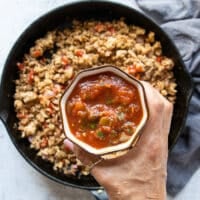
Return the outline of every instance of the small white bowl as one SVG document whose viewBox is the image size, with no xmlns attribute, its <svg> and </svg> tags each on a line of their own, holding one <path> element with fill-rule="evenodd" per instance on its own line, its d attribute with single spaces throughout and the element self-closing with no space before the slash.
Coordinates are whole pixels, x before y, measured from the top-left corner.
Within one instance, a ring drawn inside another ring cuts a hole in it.
<svg viewBox="0 0 200 200">
<path fill-rule="evenodd" d="M 110 65 L 104 65 L 99 67 L 91 68 L 84 70 L 77 74 L 77 76 L 73 79 L 71 83 L 65 91 L 60 101 L 60 107 L 63 124 L 64 132 L 65 130 L 66 137 L 74 143 L 78 145 L 82 148 L 90 153 L 97 155 L 102 155 L 107 154 L 118 151 L 124 150 L 130 148 L 136 141 L 137 140 L 141 130 L 145 124 L 148 118 L 148 107 L 147 107 L 145 91 L 143 86 L 139 81 L 118 68 Z M 143 116 L 140 122 L 136 128 L 135 133 L 131 136 L 129 140 L 123 143 L 103 148 L 97 149 L 82 141 L 77 138 L 71 133 L 68 122 L 68 118 L 66 112 L 66 104 L 70 95 L 75 87 L 79 81 L 85 77 L 91 76 L 92 75 L 96 75 L 105 72 L 112 72 L 112 73 L 134 85 L 138 90 L 142 107 L 143 112 Z"/>
</svg>

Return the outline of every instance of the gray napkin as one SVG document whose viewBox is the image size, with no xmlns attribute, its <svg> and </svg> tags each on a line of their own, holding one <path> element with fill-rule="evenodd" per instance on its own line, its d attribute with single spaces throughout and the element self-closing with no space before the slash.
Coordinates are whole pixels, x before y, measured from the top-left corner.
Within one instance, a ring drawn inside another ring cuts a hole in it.
<svg viewBox="0 0 200 200">
<path fill-rule="evenodd" d="M 200 0 L 139 0 L 135 0 L 140 9 L 149 16 L 161 26 L 173 40 L 178 48 L 189 72 L 191 73 L 194 83 L 194 91 L 189 108 L 188 116 L 186 121 L 186 125 L 182 133 L 180 138 L 169 156 L 168 167 L 168 171 L 167 190 L 170 195 L 175 196 L 185 185 L 196 170 L 200 165 Z"/>
</svg>

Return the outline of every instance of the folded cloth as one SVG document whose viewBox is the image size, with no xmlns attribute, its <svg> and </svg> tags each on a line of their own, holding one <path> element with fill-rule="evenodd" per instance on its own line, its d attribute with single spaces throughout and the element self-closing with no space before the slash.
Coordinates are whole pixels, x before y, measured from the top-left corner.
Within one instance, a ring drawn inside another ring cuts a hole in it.
<svg viewBox="0 0 200 200">
<path fill-rule="evenodd" d="M 200 167 L 200 0 L 152 0 L 136 0 L 138 7 L 162 27 L 175 43 L 178 48 L 188 70 L 190 72 L 194 82 L 194 92 L 190 103 L 188 116 L 187 118 L 185 127 L 177 143 L 169 156 L 168 165 L 168 169 L 167 190 L 170 195 L 175 196 L 185 185 L 198 167 Z"/>
</svg>

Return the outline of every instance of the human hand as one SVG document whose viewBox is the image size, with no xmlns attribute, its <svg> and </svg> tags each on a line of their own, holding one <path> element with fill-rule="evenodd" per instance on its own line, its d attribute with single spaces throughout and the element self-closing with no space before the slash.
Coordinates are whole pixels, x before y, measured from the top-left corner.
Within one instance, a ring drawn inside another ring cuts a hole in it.
<svg viewBox="0 0 200 200">
<path fill-rule="evenodd" d="M 168 146 L 168 136 L 170 128 L 173 107 L 171 103 L 169 102 L 157 91 L 148 83 L 142 82 L 145 89 L 149 111 L 149 118 L 145 126 L 142 131 L 141 136 L 136 145 L 125 155 L 111 160 L 105 160 L 99 163 L 93 168 L 91 169 L 91 173 L 99 183 L 104 187 L 108 194 L 110 200 L 116 200 L 128 200 L 157 199 L 162 200 L 166 199 L 166 182 L 167 168 Z M 99 157 L 87 152 L 66 140 L 64 144 L 73 151 L 83 164 L 88 165 L 97 161 Z"/>
</svg>

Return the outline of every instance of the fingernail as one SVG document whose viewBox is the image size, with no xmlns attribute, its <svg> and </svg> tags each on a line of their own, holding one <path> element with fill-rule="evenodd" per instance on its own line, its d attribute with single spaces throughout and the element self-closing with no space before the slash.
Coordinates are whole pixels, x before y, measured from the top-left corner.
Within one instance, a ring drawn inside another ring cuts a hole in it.
<svg viewBox="0 0 200 200">
<path fill-rule="evenodd" d="M 74 147 L 73 143 L 67 139 L 65 139 L 64 142 L 65 147 L 66 147 L 72 151 L 73 151 Z"/>
</svg>

